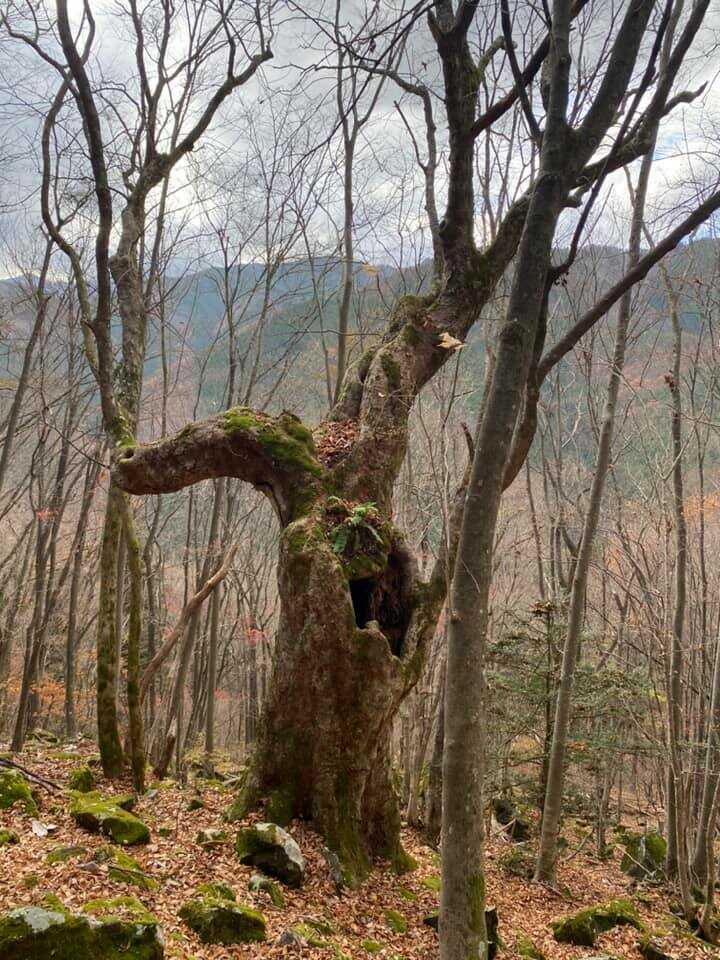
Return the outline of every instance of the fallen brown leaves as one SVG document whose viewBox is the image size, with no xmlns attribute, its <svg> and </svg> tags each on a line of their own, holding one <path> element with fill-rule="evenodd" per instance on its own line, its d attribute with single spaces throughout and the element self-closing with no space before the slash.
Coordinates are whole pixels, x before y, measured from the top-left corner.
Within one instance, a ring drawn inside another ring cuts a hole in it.
<svg viewBox="0 0 720 960">
<path fill-rule="evenodd" d="M 82 845 L 92 852 L 107 841 L 77 828 L 68 815 L 67 797 L 42 792 L 41 819 L 58 825 L 53 835 L 42 838 L 32 834 L 30 818 L 14 810 L 0 812 L 0 826 L 10 826 L 20 834 L 20 844 L 0 849 L 0 909 L 36 902 L 52 891 L 71 907 L 79 907 L 90 898 L 135 895 L 157 915 L 164 927 L 167 957 L 188 960 L 311 958 L 337 958 L 340 950 L 353 960 L 431 960 L 438 955 L 436 934 L 423 924 L 423 918 L 437 907 L 437 894 L 422 882 L 439 876 L 439 858 L 411 831 L 404 831 L 404 844 L 419 866 L 414 873 L 399 878 L 381 864 L 359 890 L 337 895 L 317 837 L 301 822 L 289 827 L 307 859 L 307 881 L 300 890 L 283 889 L 286 906 L 275 910 L 264 893 L 252 894 L 247 889 L 252 870 L 239 865 L 231 844 L 208 851 L 195 844 L 197 830 L 218 826 L 231 794 L 209 785 L 200 788 L 205 808 L 188 812 L 188 801 L 196 786 L 164 785 L 154 794 L 139 801 L 136 811 L 151 827 L 152 843 L 128 851 L 161 886 L 150 893 L 109 880 L 105 870 L 90 872 L 81 859 L 51 865 L 46 862 L 47 852 L 56 845 Z M 641 890 L 642 902 L 614 861 L 598 862 L 584 851 L 559 869 L 558 888 L 570 890 L 570 899 L 556 891 L 506 875 L 496 862 L 508 844 L 495 836 L 488 844 L 488 900 L 497 906 L 504 945 L 500 958 L 516 957 L 516 938 L 523 933 L 551 960 L 575 960 L 606 955 L 639 960 L 636 931 L 623 927 L 602 936 L 594 950 L 556 944 L 548 924 L 556 917 L 614 897 L 631 897 L 651 930 L 666 935 L 658 938 L 668 953 L 679 960 L 708 956 L 705 947 L 682 936 L 672 925 L 667 908 L 667 891 L 651 887 Z M 261 909 L 268 923 L 268 941 L 261 944 L 226 947 L 203 946 L 178 918 L 178 910 L 200 882 L 221 881 L 232 885 L 240 901 Z M 335 931 L 324 947 L 298 949 L 276 942 L 283 932 L 307 920 L 329 921 Z M 64 784 L 75 762 L 59 751 L 40 746 L 30 748 L 23 758 L 28 767 Z M 394 933 L 386 918 L 388 909 L 400 913 L 407 923 L 406 933 Z M 370 939 L 383 947 L 379 953 L 369 954 L 361 944 Z M 160 826 L 171 828 L 171 836 L 160 837 Z"/>
<path fill-rule="evenodd" d="M 357 422 L 353 420 L 337 421 L 324 421 L 313 434 L 318 458 L 326 467 L 331 467 L 338 463 L 350 450 L 355 439 L 357 431 Z"/>
</svg>

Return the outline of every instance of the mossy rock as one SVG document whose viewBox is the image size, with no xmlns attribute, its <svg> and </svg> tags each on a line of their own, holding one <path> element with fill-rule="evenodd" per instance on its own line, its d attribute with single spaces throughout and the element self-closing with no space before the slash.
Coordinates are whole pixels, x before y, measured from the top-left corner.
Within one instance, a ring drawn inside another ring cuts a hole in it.
<svg viewBox="0 0 720 960">
<path fill-rule="evenodd" d="M 407 921 L 399 912 L 391 909 L 384 910 L 384 917 L 389 927 L 397 934 L 403 934 L 407 932 Z"/>
<path fill-rule="evenodd" d="M 86 763 L 72 771 L 69 780 L 69 789 L 83 793 L 88 793 L 94 790 L 95 786 L 95 776 L 91 768 Z"/>
<path fill-rule="evenodd" d="M 101 832 L 121 846 L 128 846 L 147 843 L 150 838 L 149 829 L 140 819 L 126 809 L 127 798 L 104 798 L 97 792 L 89 793 L 73 793 L 70 809 L 70 814 L 79 826 L 91 832 Z"/>
<path fill-rule="evenodd" d="M 0 847 L 19 843 L 19 837 L 15 830 L 4 828 L 0 830 Z"/>
<path fill-rule="evenodd" d="M 68 846 L 59 846 L 55 847 L 49 851 L 46 857 L 46 861 L 50 864 L 57 863 L 64 863 L 74 859 L 77 859 L 88 856 L 88 852 L 87 848 L 76 845 L 70 845 Z"/>
<path fill-rule="evenodd" d="M 551 926 L 555 940 L 558 942 L 590 947 L 594 946 L 598 936 L 617 926 L 630 925 L 642 931 L 642 925 L 636 909 L 630 901 L 617 899 L 598 906 L 587 908 L 573 915 L 552 922 Z"/>
<path fill-rule="evenodd" d="M 120 920 L 140 923 L 152 921 L 153 916 L 138 898 L 130 896 L 120 896 L 111 898 L 98 898 L 86 902 L 81 909 L 83 913 L 87 913 L 101 920 Z"/>
<path fill-rule="evenodd" d="M 131 911 L 126 904 L 103 903 L 104 910 L 96 908 L 99 901 L 90 902 L 80 914 L 68 912 L 55 897 L 47 899 L 46 905 L 20 908 L 0 916 L 0 960 L 120 960 L 162 960 L 164 953 L 161 931 L 154 917 L 136 901 Z"/>
<path fill-rule="evenodd" d="M 199 830 L 196 835 L 195 840 L 197 844 L 206 849 L 214 849 L 227 843 L 229 839 L 227 831 L 221 829 L 211 828 Z"/>
<path fill-rule="evenodd" d="M 519 956 L 525 960 L 546 960 L 545 956 L 534 944 L 531 938 L 521 933 L 516 939 L 515 949 Z"/>
<path fill-rule="evenodd" d="M 5 770 L 0 773 L 0 809 L 9 809 L 16 804 L 20 804 L 28 815 L 37 816 L 38 809 L 29 785 L 25 778 L 18 770 Z"/>
<path fill-rule="evenodd" d="M 621 863 L 621 870 L 635 879 L 646 879 L 663 877 L 667 850 L 667 843 L 660 833 L 656 831 L 650 831 L 644 834 L 625 833 L 623 841 L 625 850 Z"/>
<path fill-rule="evenodd" d="M 259 912 L 236 902 L 234 891 L 225 884 L 203 884 L 198 889 L 194 898 L 181 907 L 179 915 L 203 943 L 227 945 L 242 943 L 260 942 L 266 940 L 266 926 L 264 918 Z"/>
<path fill-rule="evenodd" d="M 273 906 L 280 908 L 284 907 L 285 903 L 284 896 L 279 886 L 271 879 L 260 874 L 253 874 L 250 879 L 248 886 L 249 891 L 255 893 L 263 892 L 267 894 Z"/>
<path fill-rule="evenodd" d="M 276 824 L 260 823 L 242 829 L 238 832 L 235 848 L 241 863 L 259 868 L 264 872 L 291 887 L 297 888 L 301 886 L 304 879 L 305 869 L 305 861 L 297 844 L 289 834 Z"/>
</svg>

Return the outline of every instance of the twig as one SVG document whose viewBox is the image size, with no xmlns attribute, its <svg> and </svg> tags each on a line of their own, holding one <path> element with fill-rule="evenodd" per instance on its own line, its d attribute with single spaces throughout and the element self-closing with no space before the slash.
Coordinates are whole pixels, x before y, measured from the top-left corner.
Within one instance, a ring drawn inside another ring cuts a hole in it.
<svg viewBox="0 0 720 960">
<path fill-rule="evenodd" d="M 63 788 L 54 782 L 40 776 L 11 760 L 4 758 L 0 758 L 0 766 L 18 770 L 24 775 L 38 784 L 47 788 L 51 788 L 59 791 Z"/>
</svg>

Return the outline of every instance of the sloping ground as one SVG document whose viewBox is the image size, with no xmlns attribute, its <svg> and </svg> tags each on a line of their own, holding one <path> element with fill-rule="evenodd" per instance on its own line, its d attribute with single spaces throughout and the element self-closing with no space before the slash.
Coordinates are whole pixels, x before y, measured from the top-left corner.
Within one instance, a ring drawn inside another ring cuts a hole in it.
<svg viewBox="0 0 720 960">
<path fill-rule="evenodd" d="M 298 890 L 283 888 L 284 907 L 274 908 L 265 892 L 251 893 L 247 888 L 254 870 L 240 865 L 231 843 L 238 826 L 222 824 L 222 813 L 232 796 L 227 787 L 201 781 L 186 787 L 165 783 L 156 792 L 139 801 L 134 811 L 150 826 L 151 843 L 127 850 L 159 885 L 147 891 L 109 878 L 106 866 L 93 861 L 93 852 L 106 845 L 108 839 L 80 829 L 69 816 L 69 798 L 62 792 L 41 791 L 39 821 L 57 828 L 44 838 L 33 833 L 31 816 L 16 807 L 0 811 L 0 827 L 16 830 L 20 843 L 0 848 L 0 910 L 38 903 L 51 892 L 73 910 L 95 899 L 134 895 L 160 920 L 165 932 L 166 957 L 193 960 L 224 958 L 338 958 L 343 954 L 355 960 L 428 960 L 437 956 L 437 935 L 422 922 L 437 906 L 439 859 L 412 831 L 406 831 L 404 841 L 419 867 L 411 874 L 399 878 L 381 864 L 360 890 L 337 895 L 317 838 L 300 822 L 289 827 L 307 861 L 306 883 Z M 616 898 L 630 898 L 658 944 L 677 960 L 720 954 L 696 940 L 668 912 L 668 891 L 652 886 L 635 886 L 618 868 L 618 858 L 602 864 L 588 856 L 589 842 L 560 868 L 556 891 L 508 875 L 502 863 L 510 845 L 495 835 L 488 849 L 488 900 L 497 906 L 503 946 L 498 958 L 518 958 L 517 944 L 527 937 L 547 959 L 593 957 L 639 958 L 637 930 L 623 926 L 600 936 L 594 949 L 555 943 L 549 924 L 552 919 Z M 240 901 L 261 911 L 267 920 L 267 942 L 223 947 L 202 945 L 177 915 L 200 883 L 229 883 Z M 79 762 L 65 747 L 32 746 L 18 761 L 64 787 Z M 310 922 L 322 931 L 311 937 L 321 945 L 295 947 L 278 941 L 293 927 Z M 228 828 L 229 842 L 213 850 L 202 849 L 195 841 L 199 829 Z M 83 846 L 89 853 L 65 862 L 47 863 L 47 852 L 58 846 Z M 582 827 L 567 829 L 570 857 L 582 839 Z M 204 807 L 188 810 L 199 793 Z M 101 782 L 97 788 L 108 793 L 119 793 Z"/>
</svg>

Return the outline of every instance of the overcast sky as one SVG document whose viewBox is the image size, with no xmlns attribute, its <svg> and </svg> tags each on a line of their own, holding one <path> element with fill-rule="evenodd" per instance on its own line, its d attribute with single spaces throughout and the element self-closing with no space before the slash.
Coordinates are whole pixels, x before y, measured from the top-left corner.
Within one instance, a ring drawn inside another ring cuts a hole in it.
<svg viewBox="0 0 720 960">
<path fill-rule="evenodd" d="M 199 194 L 209 212 L 235 202 L 239 219 L 260 202 L 264 187 L 260 169 L 253 184 L 253 159 L 268 156 L 284 136 L 287 165 L 284 187 L 294 177 L 306 204 L 315 204 L 311 232 L 318 249 L 333 250 L 337 245 L 341 216 L 342 181 L 340 137 L 327 141 L 338 125 L 334 91 L 336 54 L 332 38 L 334 3 L 317 0 L 299 8 L 290 3 L 277 4 L 273 17 L 273 60 L 226 104 L 192 161 L 174 171 L 171 204 L 184 223 L 189 249 L 178 248 L 177 258 L 188 262 L 205 250 L 208 222 L 197 204 Z M 359 135 L 355 175 L 356 235 L 359 258 L 395 262 L 429 253 L 420 173 L 405 118 L 424 160 L 424 125 L 419 102 L 386 80 L 372 116 Z M 0 253 L 0 272 L 11 275 L 37 235 L 37 207 L 39 128 L 58 76 L 29 49 L 5 36 L 0 44 L 0 148 L 5 157 L 0 169 L 5 247 Z M 652 180 L 649 217 L 663 215 L 717 177 L 720 103 L 718 86 L 720 13 L 714 2 L 704 32 L 686 66 L 681 87 L 693 90 L 706 83 L 705 93 L 691 104 L 678 107 L 663 123 Z M 120 121 L 133 124 L 132 96 L 136 94 L 134 43 L 122 3 L 94 1 L 92 6 L 98 26 L 91 69 L 95 82 L 104 88 L 107 107 L 103 120 L 106 140 L 126 155 L 126 139 Z M 434 92 L 441 158 L 445 152 L 439 68 L 425 22 L 416 24 L 397 69 L 406 77 L 427 84 Z M 498 158 L 486 190 L 493 203 L 501 190 L 500 169 L 507 168 L 513 184 L 527 186 L 529 148 L 521 120 L 521 143 L 508 141 L 511 120 L 508 116 L 491 135 L 490 149 Z M 626 230 L 627 196 L 624 173 L 613 177 L 591 221 L 593 240 L 622 244 Z M 576 64 L 592 64 L 606 39 L 608 19 L 625 4 L 596 2 L 589 9 L 580 49 L 580 26 L 575 33 Z M 523 1 L 516 6 L 515 38 L 522 63 L 543 31 L 532 4 Z M 476 53 L 499 33 L 494 2 L 480 5 L 473 42 Z M 342 3 L 342 38 L 356 41 L 367 10 L 362 3 Z M 488 74 L 502 92 L 512 84 L 503 53 L 495 57 Z M 80 175 L 77 190 L 87 189 L 77 144 L 73 161 L 61 168 L 69 180 Z M 218 75 L 210 64 L 196 107 L 201 109 Z M 390 23 L 403 13 L 400 5 L 382 4 L 382 16 Z M 58 55 L 49 13 L 49 34 L 41 40 L 48 53 Z M 174 34 L 175 53 L 179 56 L 187 34 L 179 23 Z M 558 243 L 572 230 L 574 214 L 568 214 L 560 225 Z M 376 81 L 372 81 L 358 104 L 361 114 L 374 94 Z M 27 29 L 21 16 L 25 0 L 17 0 L 13 25 Z M 71 107 L 65 113 L 66 130 L 80 132 Z M 77 24 L 82 0 L 70 0 L 71 12 Z M 479 170 L 482 175 L 486 143 L 478 141 Z M 438 171 L 438 193 L 443 198 L 443 163 Z M 379 37 L 376 51 L 387 41 Z M 478 234 L 484 226 L 479 215 Z"/>
</svg>

